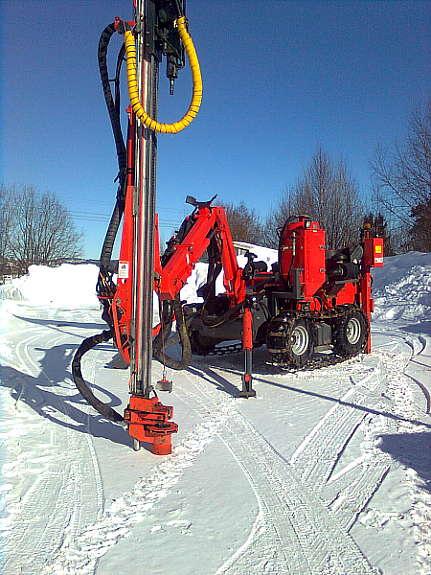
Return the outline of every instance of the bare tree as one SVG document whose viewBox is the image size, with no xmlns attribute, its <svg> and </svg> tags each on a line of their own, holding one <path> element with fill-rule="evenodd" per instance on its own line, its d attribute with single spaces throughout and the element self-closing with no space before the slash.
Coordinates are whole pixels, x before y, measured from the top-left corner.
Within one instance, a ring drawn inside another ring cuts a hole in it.
<svg viewBox="0 0 431 575">
<path fill-rule="evenodd" d="M 246 206 L 244 202 L 242 202 L 237 205 L 230 203 L 222 204 L 225 209 L 227 217 L 232 234 L 233 239 L 237 241 L 241 241 L 256 244 L 260 244 L 262 241 L 262 226 L 259 217 L 254 210 Z"/>
<path fill-rule="evenodd" d="M 393 217 L 395 225 L 399 227 L 403 226 L 410 232 L 411 246 L 415 249 L 423 249 L 430 250 L 429 233 L 431 226 L 431 213 L 427 207 L 431 200 L 431 99 L 424 108 L 413 113 L 409 121 L 407 137 L 402 145 L 395 145 L 391 148 L 386 150 L 380 147 L 377 151 L 371 165 L 373 178 L 377 195 L 380 203 Z"/>
<path fill-rule="evenodd" d="M 426 202 L 416 205 L 412 210 L 413 225 L 410 230 L 410 235 L 412 248 L 420 251 L 431 252 L 431 195 Z"/>
<path fill-rule="evenodd" d="M 280 232 L 283 227 L 286 220 L 295 215 L 295 209 L 292 203 L 293 191 L 287 188 L 284 191 L 275 208 L 271 210 L 270 214 L 267 218 L 263 227 L 263 237 L 264 245 L 270 248 L 278 249 L 279 245 L 279 238 Z"/>
<path fill-rule="evenodd" d="M 287 218 L 295 215 L 306 214 L 315 219 L 326 229 L 328 247 L 335 249 L 355 244 L 358 239 L 358 232 L 364 212 L 363 204 L 359 197 L 357 185 L 349 173 L 343 161 L 334 164 L 325 152 L 320 147 L 296 185 L 286 191 L 279 204 L 269 217 L 266 226 L 266 244 L 272 247 L 278 246 L 278 235 L 274 234 L 274 229 L 282 227 Z"/>
<path fill-rule="evenodd" d="M 18 268 L 20 273 L 26 273 L 31 264 L 53 265 L 66 258 L 73 258 L 80 255 L 80 245 L 81 235 L 76 230 L 72 219 L 68 211 L 52 193 L 39 194 L 32 186 L 10 187 L 2 186 L 2 193 L 9 217 L 9 227 L 5 257 L 13 261 Z"/>
<path fill-rule="evenodd" d="M 8 201 L 8 197 L 3 186 L 0 186 L 0 277 L 4 276 L 7 272 L 7 262 L 10 238 L 12 222 L 12 206 Z"/>
</svg>

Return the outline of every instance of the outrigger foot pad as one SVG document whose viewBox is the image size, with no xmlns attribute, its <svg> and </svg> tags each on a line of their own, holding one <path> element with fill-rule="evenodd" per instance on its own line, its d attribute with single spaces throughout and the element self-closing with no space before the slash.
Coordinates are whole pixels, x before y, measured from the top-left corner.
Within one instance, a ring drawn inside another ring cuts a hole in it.
<svg viewBox="0 0 431 575">
<path fill-rule="evenodd" d="M 134 450 L 139 443 L 150 443 L 152 453 L 159 455 L 167 455 L 172 453 L 172 443 L 171 438 L 172 434 L 177 432 L 178 426 L 175 422 L 171 421 L 173 414 L 173 407 L 163 405 L 159 400 L 157 396 L 150 398 L 141 396 L 131 395 L 129 404 L 124 413 L 124 420 L 128 426 L 128 431 L 133 440 Z"/>
<path fill-rule="evenodd" d="M 172 381 L 167 379 L 168 378 L 163 377 L 163 378 L 156 382 L 156 389 L 159 391 L 172 392 L 173 386 L 173 385 Z"/>
<path fill-rule="evenodd" d="M 256 397 L 256 391 L 253 389 L 252 384 L 252 375 L 247 373 L 242 376 L 242 388 L 240 392 L 239 393 L 239 397 L 248 398 L 252 397 Z"/>
<path fill-rule="evenodd" d="M 239 393 L 239 397 L 245 398 L 256 397 L 256 391 L 252 388 L 250 389 L 242 389 Z"/>
</svg>

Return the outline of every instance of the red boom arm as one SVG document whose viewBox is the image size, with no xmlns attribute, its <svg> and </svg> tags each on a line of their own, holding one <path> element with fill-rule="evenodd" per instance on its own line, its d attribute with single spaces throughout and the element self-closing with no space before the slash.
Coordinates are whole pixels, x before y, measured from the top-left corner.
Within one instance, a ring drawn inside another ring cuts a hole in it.
<svg viewBox="0 0 431 575">
<path fill-rule="evenodd" d="M 224 275 L 223 282 L 231 307 L 243 302 L 246 294 L 245 282 L 242 276 L 242 269 L 238 265 L 231 233 L 224 208 L 205 205 L 199 206 L 185 221 L 188 230 L 184 238 L 177 242 L 175 236 L 171 242 L 173 252 L 167 260 L 166 264 L 162 266 L 159 249 L 158 217 L 155 221 L 154 264 L 155 270 L 154 289 L 160 300 L 174 300 L 186 283 L 196 264 L 200 260 L 214 235 L 218 246 Z M 111 302 L 111 314 L 114 326 L 115 342 L 125 362 L 130 363 L 130 342 L 132 310 L 133 262 L 134 223 L 133 204 L 134 188 L 132 170 L 128 170 L 128 176 L 118 276 L 116 292 Z M 134 136 L 133 114 L 130 118 L 128 142 L 131 146 Z M 128 156 L 131 168 L 133 162 L 133 152 L 130 148 Z M 153 336 L 157 335 L 160 325 L 153 329 Z"/>
</svg>

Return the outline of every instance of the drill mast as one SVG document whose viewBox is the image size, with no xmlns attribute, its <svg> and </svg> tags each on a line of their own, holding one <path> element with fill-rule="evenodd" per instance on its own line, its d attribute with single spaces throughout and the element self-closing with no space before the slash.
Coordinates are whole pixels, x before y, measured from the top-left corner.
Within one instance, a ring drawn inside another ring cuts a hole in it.
<svg viewBox="0 0 431 575">
<path fill-rule="evenodd" d="M 157 134 L 138 122 L 135 133 L 135 152 L 134 227 L 133 258 L 133 276 L 131 341 L 130 390 L 132 394 L 148 398 L 152 389 L 151 378 L 152 345 L 153 289 L 153 271 L 154 267 L 153 256 L 156 182 L 156 162 Z M 136 21 L 139 32 L 137 36 L 137 74 L 139 98 L 144 108 L 151 117 L 157 119 L 157 84 L 159 61 L 155 43 L 156 6 L 154 0 L 138 0 L 136 8 Z"/>
</svg>

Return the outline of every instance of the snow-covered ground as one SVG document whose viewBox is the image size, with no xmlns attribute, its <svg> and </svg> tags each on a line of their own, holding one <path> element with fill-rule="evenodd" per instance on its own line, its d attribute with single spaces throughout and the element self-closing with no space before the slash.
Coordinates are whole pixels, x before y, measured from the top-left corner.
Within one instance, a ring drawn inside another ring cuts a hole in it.
<svg viewBox="0 0 431 575">
<path fill-rule="evenodd" d="M 430 575 L 431 571 L 431 254 L 413 254 L 388 258 L 384 269 L 375 271 L 376 304 L 372 354 L 314 372 L 285 373 L 268 364 L 264 349 L 255 352 L 256 400 L 239 399 L 242 356 L 194 358 L 188 371 L 171 373 L 175 391 L 161 399 L 174 406 L 179 432 L 174 437 L 174 454 L 160 458 L 144 450 L 133 452 L 125 429 L 96 415 L 78 394 L 71 379 L 70 366 L 73 354 L 83 338 L 104 329 L 94 292 L 97 269 L 85 266 L 54 269 L 32 268 L 30 276 L 2 289 L 0 303 L 0 537 L 0 571 L 5 574 L 77 574 L 120 575 L 128 573 L 163 575 L 334 574 Z M 83 373 L 100 397 L 119 409 L 127 403 L 127 370 L 116 369 L 115 352 L 111 345 L 102 345 L 84 359 Z M 194 299 L 206 269 L 200 265 L 181 295 Z M 160 378 L 161 366 L 153 361 L 154 380 Z"/>
</svg>

